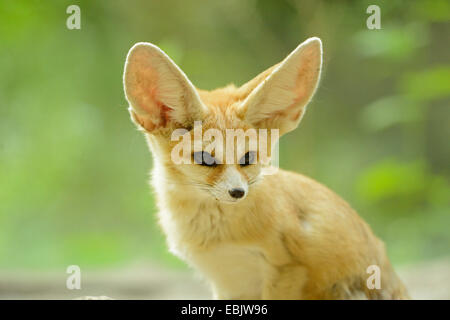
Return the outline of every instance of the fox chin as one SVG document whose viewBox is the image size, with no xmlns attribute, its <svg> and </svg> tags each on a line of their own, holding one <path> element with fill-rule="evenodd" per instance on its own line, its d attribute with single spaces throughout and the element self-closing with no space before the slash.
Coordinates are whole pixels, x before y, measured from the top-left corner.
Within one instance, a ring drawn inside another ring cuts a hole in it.
<svg viewBox="0 0 450 320">
<path fill-rule="evenodd" d="M 152 184 L 157 198 L 159 222 L 165 234 L 171 251 L 201 273 L 210 285 L 215 299 L 409 299 L 408 293 L 391 266 L 383 243 L 373 233 L 370 228 L 346 202 L 326 187 L 306 176 L 271 167 L 274 145 L 278 139 L 298 126 L 318 86 L 322 65 L 322 44 L 320 39 L 314 37 L 303 42 L 281 62 L 271 67 L 240 87 L 232 85 L 210 91 L 197 89 L 178 66 L 158 47 L 149 43 L 137 43 L 130 50 L 126 59 L 124 74 L 124 89 L 132 120 L 144 134 L 153 156 Z M 251 143 L 252 139 L 228 139 L 229 130 L 236 132 L 253 133 L 253 138 L 267 143 Z M 197 123 L 201 123 L 200 142 L 196 137 Z"/>
</svg>

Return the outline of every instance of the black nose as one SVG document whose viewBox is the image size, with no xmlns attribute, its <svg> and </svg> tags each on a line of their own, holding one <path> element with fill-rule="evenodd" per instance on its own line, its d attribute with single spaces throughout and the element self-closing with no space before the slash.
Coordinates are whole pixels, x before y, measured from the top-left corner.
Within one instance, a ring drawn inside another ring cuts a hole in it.
<svg viewBox="0 0 450 320">
<path fill-rule="evenodd" d="M 241 188 L 234 188 L 230 190 L 229 189 L 229 194 L 234 198 L 238 199 L 243 197 L 245 194 L 245 190 Z"/>
</svg>

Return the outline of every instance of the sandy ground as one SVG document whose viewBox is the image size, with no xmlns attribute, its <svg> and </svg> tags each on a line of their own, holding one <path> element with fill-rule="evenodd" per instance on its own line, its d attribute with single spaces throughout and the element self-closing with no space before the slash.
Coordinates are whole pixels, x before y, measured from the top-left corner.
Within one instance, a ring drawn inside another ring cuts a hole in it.
<svg viewBox="0 0 450 320">
<path fill-rule="evenodd" d="M 67 290 L 66 285 L 66 280 L 68 276 L 65 271 L 59 272 L 34 273 L 26 272 L 0 272 L 0 299 L 72 299 L 82 296 L 107 296 L 116 299 L 210 299 L 211 295 L 207 286 L 194 272 L 179 272 L 152 267 L 145 265 L 141 265 L 122 269 L 103 271 L 82 271 L 81 290 Z M 397 268 L 399 274 L 405 283 L 414 299 L 450 299 L 450 258 L 441 259 L 401 268 Z"/>
</svg>

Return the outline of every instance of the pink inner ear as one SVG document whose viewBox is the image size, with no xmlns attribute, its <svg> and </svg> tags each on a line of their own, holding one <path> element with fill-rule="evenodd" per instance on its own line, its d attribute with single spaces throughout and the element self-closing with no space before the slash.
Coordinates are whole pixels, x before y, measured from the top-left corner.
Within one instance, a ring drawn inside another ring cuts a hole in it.
<svg viewBox="0 0 450 320">
<path fill-rule="evenodd" d="M 170 116 L 170 112 L 172 109 L 163 104 L 159 102 L 158 103 L 158 108 L 160 111 L 161 126 L 164 127 L 166 127 L 171 118 Z"/>
<path fill-rule="evenodd" d="M 316 61 L 315 53 L 313 48 L 306 48 L 307 51 L 303 53 L 303 62 L 299 68 L 297 72 L 295 87 L 295 93 L 296 97 L 294 101 L 285 109 L 285 114 L 289 114 L 292 121 L 297 121 L 303 113 L 304 107 L 308 102 L 312 95 L 317 82 L 318 72 L 315 67 L 320 62 Z"/>
<path fill-rule="evenodd" d="M 296 103 L 302 104 L 306 104 L 311 96 L 315 87 L 318 73 L 315 67 L 318 63 L 315 59 L 314 54 L 313 48 L 307 48 L 307 50 L 303 56 L 303 62 L 297 72 L 296 87 L 296 97 L 297 95 Z"/>
<path fill-rule="evenodd" d="M 128 84 L 129 94 L 133 106 L 141 116 L 136 115 L 137 121 L 148 130 L 153 130 L 159 127 L 163 127 L 167 125 L 170 119 L 170 108 L 165 105 L 158 97 L 158 82 L 159 78 L 157 72 L 148 62 L 150 57 L 144 54 L 143 56 L 137 57 L 132 66 L 130 66 L 130 75 Z M 145 120 L 141 119 L 145 116 Z"/>
</svg>

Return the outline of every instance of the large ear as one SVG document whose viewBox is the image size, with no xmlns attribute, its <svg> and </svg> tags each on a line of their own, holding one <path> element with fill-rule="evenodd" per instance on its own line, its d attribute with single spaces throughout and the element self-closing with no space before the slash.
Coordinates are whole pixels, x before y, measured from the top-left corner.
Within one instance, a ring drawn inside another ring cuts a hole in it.
<svg viewBox="0 0 450 320">
<path fill-rule="evenodd" d="M 270 74 L 262 79 L 256 87 L 249 94 L 242 104 L 241 110 L 246 120 L 259 128 L 279 129 L 281 135 L 294 129 L 297 127 L 306 109 L 307 104 L 311 99 L 315 91 L 319 81 L 321 71 L 322 59 L 322 45 L 319 38 L 310 38 L 301 44 L 280 63 L 270 70 Z"/>
<path fill-rule="evenodd" d="M 202 118 L 204 107 L 195 88 L 178 66 L 158 47 L 149 43 L 137 43 L 130 49 L 126 61 L 124 73 L 124 87 L 126 97 L 130 105 L 129 109 L 133 120 L 147 131 L 151 132 L 156 129 L 172 126 L 191 127 L 194 121 Z"/>
</svg>

